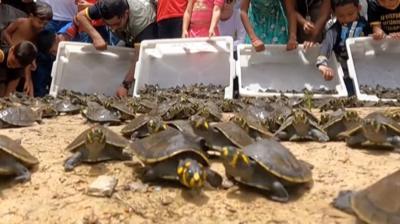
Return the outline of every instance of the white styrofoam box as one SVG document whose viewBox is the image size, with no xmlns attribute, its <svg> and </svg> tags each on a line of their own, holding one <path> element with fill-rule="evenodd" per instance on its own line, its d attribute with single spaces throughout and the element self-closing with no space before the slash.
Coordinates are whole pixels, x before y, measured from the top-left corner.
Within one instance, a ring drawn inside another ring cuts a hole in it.
<svg viewBox="0 0 400 224">
<path fill-rule="evenodd" d="M 321 89 L 337 90 L 337 94 L 314 94 L 314 98 L 333 97 L 342 97 L 347 96 L 347 91 L 343 79 L 343 72 L 341 66 L 336 60 L 334 53 L 329 60 L 329 66 L 334 69 L 335 73 L 334 78 L 329 81 L 325 80 L 315 65 L 319 52 L 319 47 L 314 47 L 305 51 L 301 45 L 296 49 L 291 51 L 286 51 L 286 45 L 266 45 L 266 50 L 262 52 L 256 52 L 252 46 L 248 44 L 238 45 L 238 59 L 236 68 L 236 72 L 238 76 L 239 84 L 239 94 L 242 96 L 258 96 L 262 97 L 269 96 L 280 95 L 279 91 L 284 92 L 294 90 L 301 93 L 283 93 L 289 97 L 303 97 L 302 89 L 306 88 L 310 90 Z M 269 89 L 277 90 L 279 92 L 262 92 Z"/>
<path fill-rule="evenodd" d="M 139 59 L 136 64 L 135 75 L 136 80 L 133 95 L 139 97 L 139 91 L 147 85 L 157 85 L 161 88 L 165 88 L 203 83 L 204 84 L 210 84 L 221 85 L 225 87 L 225 98 L 233 98 L 233 79 L 235 75 L 235 65 L 233 57 L 233 41 L 232 37 L 214 37 L 212 38 L 196 38 L 174 39 L 148 40 L 141 42 Z"/>
<path fill-rule="evenodd" d="M 381 100 L 375 95 L 369 95 L 360 92 L 360 85 L 367 85 L 374 87 L 379 84 L 380 85 L 387 88 L 396 88 L 400 87 L 400 65 L 399 60 L 400 48 L 400 44 L 399 40 L 387 39 L 379 41 L 374 40 L 370 37 L 362 37 L 349 39 L 346 42 L 347 51 L 349 56 L 348 64 L 349 74 L 353 78 L 355 86 L 355 91 L 358 99 L 363 100 L 376 101 Z M 380 99 L 385 101 L 393 99 Z"/>
<path fill-rule="evenodd" d="M 75 42 L 61 42 L 58 48 L 58 52 L 52 70 L 52 82 L 50 90 L 50 95 L 56 96 L 59 90 L 65 89 L 77 91 L 84 93 L 102 93 L 110 96 L 115 95 L 117 88 L 122 82 L 130 67 L 134 61 L 134 52 L 132 48 L 114 47 L 110 46 L 104 51 L 98 51 L 91 44 Z"/>
</svg>

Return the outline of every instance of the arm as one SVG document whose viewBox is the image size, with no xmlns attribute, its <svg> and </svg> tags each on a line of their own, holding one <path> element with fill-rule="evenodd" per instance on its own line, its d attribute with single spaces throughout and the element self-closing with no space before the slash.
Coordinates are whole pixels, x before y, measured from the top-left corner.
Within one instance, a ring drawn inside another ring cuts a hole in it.
<svg viewBox="0 0 400 224">
<path fill-rule="evenodd" d="M 297 46 L 297 19 L 295 6 L 296 4 L 296 0 L 284 0 L 284 3 L 288 19 L 289 33 L 289 39 L 287 45 L 287 50 L 291 50 L 296 48 Z"/>
<path fill-rule="evenodd" d="M 93 26 L 92 26 L 89 15 L 89 9 L 96 6 L 91 6 L 93 7 L 86 8 L 86 9 L 79 12 L 76 17 L 76 21 L 79 23 L 79 27 L 81 28 L 83 32 L 85 32 L 92 38 L 94 47 L 99 50 L 104 50 L 108 47 L 105 41 Z"/>
<path fill-rule="evenodd" d="M 316 65 L 321 73 L 325 79 L 326 80 L 331 80 L 333 77 L 333 71 L 328 65 L 328 59 L 331 55 L 333 50 L 334 45 L 336 41 L 338 32 L 336 26 L 334 26 L 330 29 L 329 29 L 321 45 L 320 52 L 320 56 L 318 56 L 317 60 Z"/>
<path fill-rule="evenodd" d="M 212 18 L 209 30 L 209 37 L 214 36 L 215 36 L 215 28 L 220 19 L 221 13 L 221 6 L 215 4 L 213 10 Z"/>
<path fill-rule="evenodd" d="M 135 78 L 134 76 L 136 63 L 138 59 L 139 53 L 139 49 L 137 49 L 133 57 L 133 62 L 131 65 L 129 70 L 125 76 L 125 77 L 122 83 L 118 88 L 116 94 L 119 97 L 123 97 L 128 95 L 128 91 L 132 86 L 135 80 Z"/>
<path fill-rule="evenodd" d="M 185 11 L 184 14 L 183 18 L 182 33 L 182 38 L 185 38 L 189 36 L 188 33 L 189 26 L 192 14 L 193 7 L 194 3 L 194 0 L 189 0 Z"/>
<path fill-rule="evenodd" d="M 33 65 L 28 65 L 24 70 L 24 76 L 25 80 L 24 87 L 24 91 L 26 94 L 27 95 L 33 97 L 34 93 L 34 91 L 32 79 L 32 74 L 31 69 Z"/>
<path fill-rule="evenodd" d="M 23 18 L 19 18 L 21 19 L 17 19 L 16 21 L 11 23 L 2 33 L 4 39 L 9 46 L 13 46 L 15 44 L 12 39 L 12 35 L 16 32 L 18 28 L 23 21 Z"/>
<path fill-rule="evenodd" d="M 370 1 L 368 5 L 368 12 L 367 10 L 368 17 L 368 21 L 370 24 L 371 29 L 372 27 L 373 37 L 373 38 L 377 40 L 382 39 L 385 37 L 385 33 L 382 29 L 381 27 L 380 14 L 378 11 L 378 7 L 379 7 L 376 2 L 372 1 Z"/>
<path fill-rule="evenodd" d="M 257 52 L 265 50 L 265 48 L 264 44 L 256 35 L 250 22 L 248 15 L 248 11 L 250 3 L 250 0 L 242 0 L 241 5 L 241 10 L 240 14 L 243 25 L 251 41 L 253 46 Z"/>
</svg>

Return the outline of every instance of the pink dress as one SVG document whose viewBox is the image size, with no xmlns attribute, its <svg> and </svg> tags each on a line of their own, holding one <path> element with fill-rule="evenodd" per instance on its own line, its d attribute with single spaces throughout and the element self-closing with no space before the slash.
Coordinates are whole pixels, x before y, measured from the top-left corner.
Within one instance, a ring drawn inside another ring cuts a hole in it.
<svg viewBox="0 0 400 224">
<path fill-rule="evenodd" d="M 224 0 L 195 0 L 194 6 L 193 7 L 192 14 L 189 27 L 189 37 L 208 37 L 209 33 L 209 30 L 211 23 L 214 5 L 220 6 L 222 9 L 224 2 Z M 215 33 L 218 37 L 219 34 L 218 23 L 215 28 Z"/>
</svg>

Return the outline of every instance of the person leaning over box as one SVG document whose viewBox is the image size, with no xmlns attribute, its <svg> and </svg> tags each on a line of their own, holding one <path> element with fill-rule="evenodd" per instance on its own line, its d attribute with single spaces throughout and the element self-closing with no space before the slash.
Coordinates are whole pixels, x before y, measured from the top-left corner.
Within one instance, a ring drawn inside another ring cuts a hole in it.
<svg viewBox="0 0 400 224">
<path fill-rule="evenodd" d="M 99 0 L 97 3 L 79 12 L 76 18 L 80 28 L 92 38 L 94 47 L 99 50 L 105 50 L 107 46 L 106 42 L 92 25 L 91 20 L 99 19 L 103 19 L 104 23 L 111 28 L 116 35 L 118 37 L 125 42 L 126 46 L 134 47 L 134 43 L 139 43 L 143 40 L 150 39 L 157 39 L 156 8 L 156 6 L 153 0 Z M 126 96 L 134 80 L 135 63 L 139 55 L 135 53 L 135 58 L 121 86 L 117 90 L 117 96 Z"/>
</svg>

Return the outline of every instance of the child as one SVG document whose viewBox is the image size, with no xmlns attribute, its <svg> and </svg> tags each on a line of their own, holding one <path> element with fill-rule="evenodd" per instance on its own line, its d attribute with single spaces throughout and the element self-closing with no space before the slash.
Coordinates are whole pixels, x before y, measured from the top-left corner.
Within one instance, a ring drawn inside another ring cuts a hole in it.
<svg viewBox="0 0 400 224">
<path fill-rule="evenodd" d="M 348 76 L 347 65 L 346 63 L 348 58 L 345 42 L 347 38 L 366 36 L 369 32 L 369 27 L 367 21 L 359 13 L 361 9 L 361 5 L 359 4 L 359 0 L 332 0 L 332 7 L 337 20 L 329 29 L 326 34 L 325 38 L 322 43 L 320 51 L 320 55 L 317 59 L 316 65 L 323 76 L 326 80 L 332 80 L 334 73 L 332 68 L 328 67 L 328 59 L 334 50 L 338 60 L 341 64 L 345 75 L 344 80 L 350 96 L 354 94 L 354 88 L 351 80 Z"/>
<path fill-rule="evenodd" d="M 219 36 L 219 30 L 217 24 L 219 22 L 221 14 L 221 9 L 224 4 L 224 0 L 189 0 L 183 17 L 182 36 L 183 38 L 190 37 L 204 37 Z"/>
<path fill-rule="evenodd" d="M 25 76 L 26 81 L 25 84 L 24 89 L 27 95 L 33 96 L 33 87 L 31 78 L 31 74 L 30 65 L 37 56 L 37 50 L 35 46 L 32 42 L 27 41 L 23 41 L 9 48 L 4 46 L 0 48 L 0 82 L 2 85 L 0 89 L 0 97 L 6 96 L 15 91 L 19 81 L 22 76 Z"/>
<path fill-rule="evenodd" d="M 15 21 L 8 26 L 3 32 L 3 38 L 5 42 L 8 46 L 13 46 L 24 40 L 29 40 L 27 41 L 35 42 L 38 34 L 43 30 L 47 23 L 51 20 L 53 15 L 51 7 L 47 3 L 37 2 L 33 11 L 28 18 L 20 18 Z"/>
<path fill-rule="evenodd" d="M 183 17 L 185 10 L 187 6 L 188 0 L 158 0 L 157 5 L 157 18 L 158 34 L 158 38 L 180 38 L 182 35 Z"/>
<path fill-rule="evenodd" d="M 296 28 L 295 0 L 284 0 L 284 4 L 288 15 L 288 20 L 286 17 L 284 8 L 281 0 L 242 0 L 241 11 L 241 19 L 248 35 L 246 42 L 252 44 L 256 51 L 261 51 L 265 50 L 264 44 L 287 44 L 287 49 L 290 50 L 297 47 Z M 288 21 L 289 19 L 289 31 L 288 30 Z"/>
<path fill-rule="evenodd" d="M 370 24 L 372 28 L 373 34 L 374 39 L 383 39 L 388 34 L 391 38 L 400 39 L 400 0 L 370 0 L 368 3 L 368 19 Z"/>
</svg>

